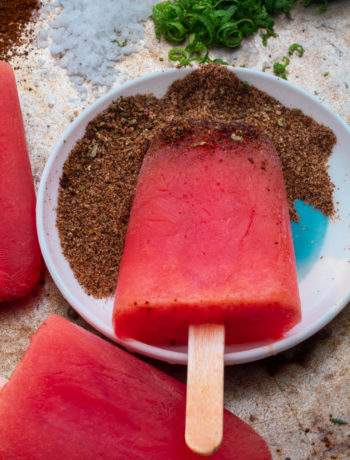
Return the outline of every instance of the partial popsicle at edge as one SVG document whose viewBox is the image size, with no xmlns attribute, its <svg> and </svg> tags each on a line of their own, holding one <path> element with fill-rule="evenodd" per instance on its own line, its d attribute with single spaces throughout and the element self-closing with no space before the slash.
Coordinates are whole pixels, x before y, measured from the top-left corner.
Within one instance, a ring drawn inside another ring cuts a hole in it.
<svg viewBox="0 0 350 460">
<path fill-rule="evenodd" d="M 41 268 L 41 255 L 36 231 L 35 212 L 35 192 L 30 163 L 28 155 L 20 105 L 18 97 L 14 73 L 11 67 L 5 62 L 0 62 L 0 302 L 12 300 L 25 296 L 33 289 L 39 280 Z"/>
<path fill-rule="evenodd" d="M 225 325 L 226 343 L 230 344 L 276 340 L 301 320 L 301 313 L 293 246 L 286 193 L 280 161 L 271 140 L 264 134 L 242 123 L 227 125 L 216 123 L 194 122 L 183 126 L 173 125 L 162 132 L 152 143 L 144 159 L 131 212 L 117 286 L 113 319 L 116 334 L 123 338 L 131 338 L 151 344 L 187 344 L 189 325 L 211 323 Z"/>
<path fill-rule="evenodd" d="M 30 346 L 8 382 L 0 392 L 0 458 L 17 458 L 43 460 L 51 459 L 90 460 L 101 458 L 108 460 L 188 460 L 201 458 L 188 449 L 184 441 L 185 418 L 185 386 L 181 383 L 119 348 L 61 317 L 50 315 L 32 338 Z M 224 439 L 220 448 L 211 458 L 226 460 L 271 460 L 271 455 L 265 441 L 248 425 L 227 411 L 224 411 Z"/>
</svg>

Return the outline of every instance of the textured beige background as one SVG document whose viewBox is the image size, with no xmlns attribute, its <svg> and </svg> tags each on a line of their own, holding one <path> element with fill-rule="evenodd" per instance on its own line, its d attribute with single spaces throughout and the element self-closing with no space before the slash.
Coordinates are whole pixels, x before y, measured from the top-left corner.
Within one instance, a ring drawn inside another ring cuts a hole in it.
<svg viewBox="0 0 350 460">
<path fill-rule="evenodd" d="M 330 415 L 350 421 L 350 373 L 349 368 L 350 346 L 350 310 L 348 306 L 334 321 L 313 337 L 297 347 L 279 355 L 256 363 L 227 367 L 225 379 L 225 406 L 249 423 L 266 438 L 275 459 L 350 459 L 350 425 L 340 426 L 329 422 Z M 315 7 L 305 9 L 300 6 L 294 8 L 291 17 L 278 17 L 275 28 L 280 37 L 270 40 L 266 48 L 258 35 L 246 41 L 240 49 L 228 53 L 219 50 L 212 54 L 260 71 L 286 54 L 289 46 L 296 41 L 307 49 L 303 58 L 294 57 L 288 69 L 288 80 L 314 94 L 350 124 L 350 2 L 345 1 L 330 1 L 331 6 L 325 14 L 320 14 Z M 34 178 L 37 186 L 52 146 L 78 113 L 106 90 L 88 87 L 88 98 L 82 100 L 59 65 L 49 54 L 47 49 L 38 49 L 34 41 L 27 58 L 13 59 L 16 72 Z M 28 345 L 30 337 L 50 312 L 66 316 L 68 306 L 45 270 L 41 283 L 33 294 L 21 301 L 0 305 L 0 375 L 9 377 Z M 168 45 L 154 39 L 152 23 L 148 21 L 146 29 L 146 37 L 140 53 L 126 58 L 116 66 L 121 71 L 116 80 L 115 85 L 150 72 L 174 66 L 167 59 Z M 186 373 L 185 368 L 147 360 L 167 373 L 185 381 Z M 45 22 L 39 18 L 35 30 L 40 30 Z M 77 323 L 91 329 L 80 318 Z"/>
</svg>

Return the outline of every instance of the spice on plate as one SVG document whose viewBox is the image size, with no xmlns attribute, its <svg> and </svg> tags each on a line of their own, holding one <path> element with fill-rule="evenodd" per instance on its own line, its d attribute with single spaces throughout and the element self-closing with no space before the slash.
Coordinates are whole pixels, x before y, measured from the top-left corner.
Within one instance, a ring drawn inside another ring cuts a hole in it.
<svg viewBox="0 0 350 460">
<path fill-rule="evenodd" d="M 40 4 L 38 0 L 1 0 L 0 5 L 0 60 L 8 61 L 14 56 L 12 55 L 21 52 L 16 48 L 23 44 L 24 40 L 23 34 L 26 27 L 33 17 L 34 12 L 39 9 Z M 27 29 L 26 34 L 30 36 L 31 31 Z M 24 54 L 27 52 L 22 50 L 21 53 Z M 11 50 L 12 54 L 8 52 Z"/>
<path fill-rule="evenodd" d="M 203 120 L 228 123 L 241 120 L 266 132 L 273 140 L 282 163 L 289 202 L 291 220 L 297 221 L 298 217 L 293 202 L 298 199 L 306 201 L 327 216 L 334 215 L 333 186 L 328 174 L 327 163 L 336 139 L 332 131 L 318 123 L 298 110 L 287 108 L 275 99 L 251 85 L 247 86 L 226 68 L 215 64 L 202 66 L 183 79 L 175 81 L 161 100 L 149 94 L 118 99 L 88 124 L 84 137 L 76 144 L 65 163 L 60 183 L 57 213 L 57 224 L 63 252 L 79 282 L 88 294 L 101 298 L 114 294 L 127 226 L 139 170 L 145 153 L 156 132 L 174 122 L 179 126 L 191 120 Z"/>
</svg>

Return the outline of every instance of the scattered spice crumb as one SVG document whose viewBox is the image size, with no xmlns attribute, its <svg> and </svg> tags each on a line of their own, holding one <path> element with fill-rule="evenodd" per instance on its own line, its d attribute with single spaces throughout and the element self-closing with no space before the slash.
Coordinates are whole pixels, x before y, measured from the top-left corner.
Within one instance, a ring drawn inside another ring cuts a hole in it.
<svg viewBox="0 0 350 460">
<path fill-rule="evenodd" d="M 57 224 L 63 252 L 79 282 L 88 294 L 98 298 L 114 295 L 129 215 L 139 171 L 143 157 L 156 133 L 173 122 L 185 123 L 194 120 L 229 123 L 239 120 L 263 131 L 272 138 L 282 163 L 289 203 L 290 218 L 294 221 L 299 221 L 294 205 L 295 200 L 300 199 L 312 205 L 326 216 L 334 215 L 333 194 L 334 186 L 330 180 L 326 166 L 336 140 L 334 133 L 327 127 L 321 125 L 298 109 L 289 109 L 272 97 L 251 85 L 247 86 L 225 67 L 215 64 L 207 64 L 194 71 L 182 80 L 175 81 L 161 100 L 151 95 L 139 95 L 118 99 L 89 123 L 82 139 L 78 141 L 65 163 L 60 181 L 57 214 Z"/>
</svg>

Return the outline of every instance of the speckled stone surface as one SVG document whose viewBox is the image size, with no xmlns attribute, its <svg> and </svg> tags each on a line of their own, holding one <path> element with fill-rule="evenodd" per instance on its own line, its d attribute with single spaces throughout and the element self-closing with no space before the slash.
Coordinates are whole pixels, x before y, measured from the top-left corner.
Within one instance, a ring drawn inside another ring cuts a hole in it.
<svg viewBox="0 0 350 460">
<path fill-rule="evenodd" d="M 291 350 L 256 363 L 227 367 L 225 372 L 225 404 L 227 408 L 252 425 L 268 442 L 274 459 L 306 460 L 311 459 L 350 459 L 350 425 L 336 425 L 330 422 L 331 416 L 350 421 L 350 310 L 349 306 L 327 326 L 314 336 Z M 329 10 L 321 15 L 316 7 L 306 8 L 295 6 L 290 17 L 281 16 L 276 19 L 275 29 L 279 36 L 270 40 L 265 48 L 258 34 L 246 41 L 240 48 L 228 53 L 218 49 L 212 53 L 213 57 L 221 57 L 232 63 L 254 69 L 272 72 L 272 63 L 286 54 L 290 45 L 295 42 L 301 43 L 306 51 L 304 57 L 292 56 L 288 71 L 288 79 L 316 96 L 350 124 L 350 1 L 331 1 Z M 107 88 L 93 88 L 88 85 L 88 96 L 81 99 L 57 61 L 51 57 L 48 49 L 39 49 L 35 42 L 27 45 L 30 54 L 25 58 L 14 58 L 11 63 L 16 73 L 34 179 L 37 188 L 46 161 L 52 147 L 58 138 L 80 112 L 105 92 Z M 9 377 L 27 348 L 31 336 L 50 312 L 68 317 L 68 305 L 44 269 L 41 283 L 31 295 L 19 301 L 0 305 L 0 375 Z M 139 53 L 127 57 L 115 66 L 120 70 L 114 86 L 145 74 L 175 66 L 167 58 L 169 45 L 154 38 L 152 21 L 148 21 L 145 28 L 146 34 Z M 184 382 L 187 369 L 147 359 L 152 364 Z M 44 21 L 39 17 L 35 27 L 37 32 L 43 27 Z M 83 320 L 77 319 L 77 323 L 92 330 Z"/>
</svg>

